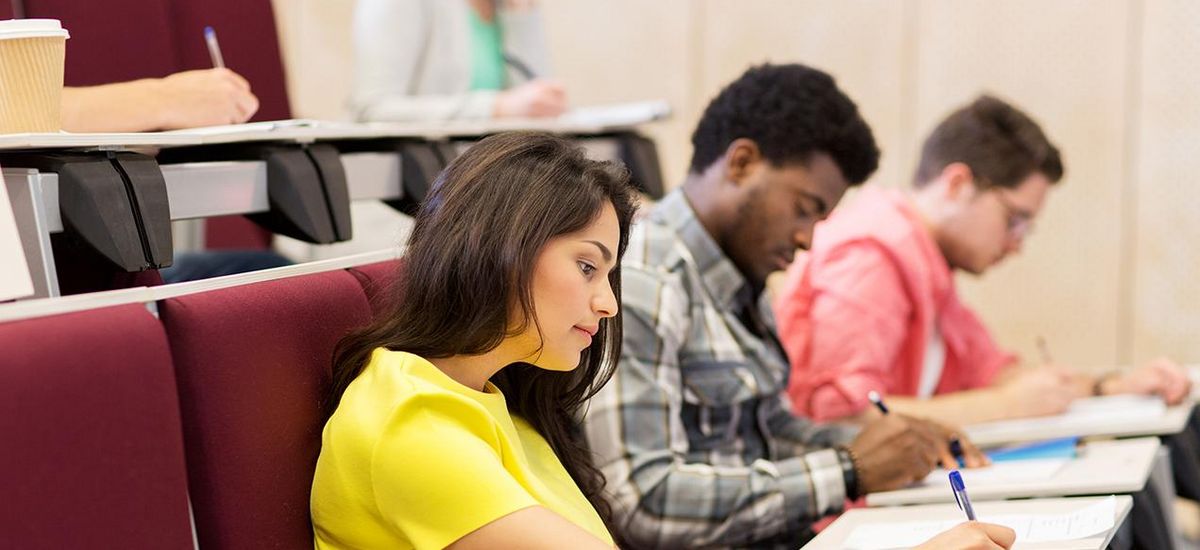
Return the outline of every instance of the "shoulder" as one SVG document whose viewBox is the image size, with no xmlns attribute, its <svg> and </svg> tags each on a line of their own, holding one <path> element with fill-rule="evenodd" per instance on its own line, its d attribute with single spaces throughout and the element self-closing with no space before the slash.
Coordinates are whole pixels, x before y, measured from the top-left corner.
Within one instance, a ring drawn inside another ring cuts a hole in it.
<svg viewBox="0 0 1200 550">
<path fill-rule="evenodd" d="M 929 238 L 924 228 L 900 191 L 889 189 L 866 189 L 852 203 L 836 211 L 828 220 L 817 227 L 811 252 L 811 259 L 817 263 L 860 258 L 866 261 L 886 261 L 894 255 L 900 260 L 909 255 L 913 249 L 920 248 L 922 241 Z"/>
<path fill-rule="evenodd" d="M 430 379 L 428 371 L 436 368 L 420 357 L 411 354 L 380 349 L 373 353 L 367 366 L 347 390 L 331 422 L 338 427 L 347 428 L 369 439 L 398 438 L 427 438 L 431 429 L 440 434 L 450 431 L 490 437 L 494 435 L 497 422 L 483 405 L 468 397 L 447 389 Z"/>
</svg>

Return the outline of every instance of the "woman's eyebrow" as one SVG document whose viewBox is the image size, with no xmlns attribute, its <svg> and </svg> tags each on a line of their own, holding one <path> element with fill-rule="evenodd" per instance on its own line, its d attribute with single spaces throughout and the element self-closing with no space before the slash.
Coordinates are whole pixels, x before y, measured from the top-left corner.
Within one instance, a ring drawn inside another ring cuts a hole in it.
<svg viewBox="0 0 1200 550">
<path fill-rule="evenodd" d="M 596 246 L 600 251 L 603 257 L 606 262 L 611 262 L 613 257 L 612 253 L 608 247 L 601 243 L 597 241 L 593 240 L 587 240 L 584 242 L 590 243 Z"/>
</svg>

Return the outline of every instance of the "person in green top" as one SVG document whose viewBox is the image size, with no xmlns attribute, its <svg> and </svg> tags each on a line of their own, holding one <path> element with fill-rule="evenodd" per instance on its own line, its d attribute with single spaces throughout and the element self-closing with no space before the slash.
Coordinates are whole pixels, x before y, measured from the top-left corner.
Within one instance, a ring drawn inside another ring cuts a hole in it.
<svg viewBox="0 0 1200 550">
<path fill-rule="evenodd" d="M 353 117 L 358 121 L 431 122 L 516 117 L 552 117 L 562 114 L 568 106 L 564 85 L 547 75 L 549 66 L 545 38 L 536 0 L 357 0 L 354 19 L 355 73 L 349 105 Z"/>
</svg>

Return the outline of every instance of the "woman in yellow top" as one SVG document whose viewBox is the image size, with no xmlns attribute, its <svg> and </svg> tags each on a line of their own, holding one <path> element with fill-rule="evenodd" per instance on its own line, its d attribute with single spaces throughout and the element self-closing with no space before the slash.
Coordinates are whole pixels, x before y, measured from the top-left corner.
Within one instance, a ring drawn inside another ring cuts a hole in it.
<svg viewBox="0 0 1200 550">
<path fill-rule="evenodd" d="M 575 431 L 577 414 L 590 396 L 608 380 L 620 345 L 619 265 L 636 205 L 626 172 L 615 163 L 591 161 L 572 143 L 546 134 L 514 133 L 483 139 L 446 168 L 418 214 L 389 309 L 367 327 L 342 339 L 334 355 L 333 412 L 323 432 L 323 447 L 315 470 L 311 506 L 317 548 L 495 548 L 513 544 L 525 548 L 611 548 L 614 542 L 604 522 L 608 509 L 600 494 L 604 482 Z"/>
<path fill-rule="evenodd" d="M 390 304 L 372 324 L 343 338 L 334 354 L 332 414 L 326 425 L 312 489 L 311 506 L 316 548 L 594 549 L 615 546 L 605 523 L 609 507 L 602 497 L 603 480 L 577 435 L 575 418 L 588 399 L 609 379 L 621 342 L 619 262 L 626 245 L 635 202 L 626 172 L 612 163 L 587 160 L 580 149 L 562 139 L 540 133 L 515 133 L 490 137 L 473 146 L 446 169 L 419 212 Z M 972 522 L 959 525 L 920 547 L 928 550 L 1009 548 L 1014 537 L 1008 528 Z"/>
</svg>

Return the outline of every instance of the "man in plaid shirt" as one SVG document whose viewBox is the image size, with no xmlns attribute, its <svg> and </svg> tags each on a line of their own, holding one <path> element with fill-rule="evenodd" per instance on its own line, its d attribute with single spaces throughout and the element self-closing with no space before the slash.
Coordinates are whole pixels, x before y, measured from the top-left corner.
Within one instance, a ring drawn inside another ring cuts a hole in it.
<svg viewBox="0 0 1200 550">
<path fill-rule="evenodd" d="M 862 183 L 877 167 L 879 152 L 868 126 L 828 74 L 800 65 L 764 65 L 750 69 L 709 104 L 693 135 L 694 155 L 687 181 L 663 199 L 634 229 L 622 266 L 623 350 L 613 379 L 592 399 L 584 423 L 587 440 L 605 476 L 613 508 L 615 533 L 625 545 L 642 548 L 796 545 L 811 535 L 810 524 L 828 514 L 840 512 L 846 499 L 902 486 L 927 475 L 939 460 L 950 461 L 947 429 L 922 421 L 890 414 L 856 432 L 844 427 L 815 425 L 791 414 L 785 391 L 789 369 L 763 292 L 768 274 L 788 267 L 796 248 L 807 248 L 814 224 L 828 215 L 850 185 Z M 977 450 L 966 444 L 970 464 L 982 462 Z"/>
</svg>

